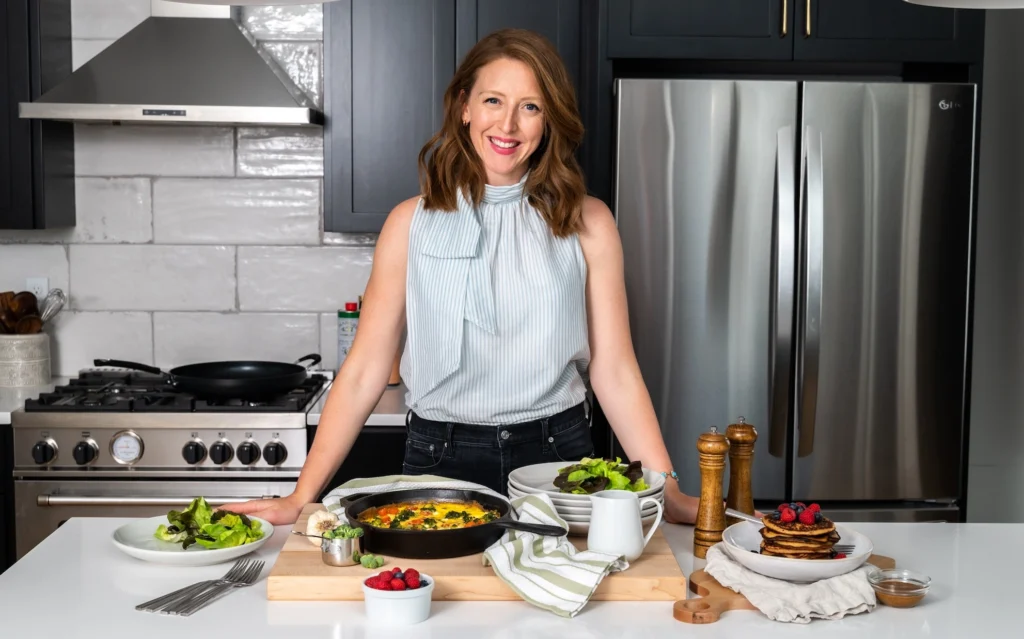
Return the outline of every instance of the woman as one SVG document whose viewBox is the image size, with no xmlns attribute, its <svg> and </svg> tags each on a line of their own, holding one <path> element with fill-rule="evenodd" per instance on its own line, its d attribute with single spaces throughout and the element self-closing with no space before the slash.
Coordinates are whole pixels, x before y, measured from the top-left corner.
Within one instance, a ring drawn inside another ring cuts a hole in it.
<svg viewBox="0 0 1024 639">
<path fill-rule="evenodd" d="M 680 493 L 652 405 L 633 352 L 629 330 L 621 248 L 614 219 L 604 203 L 586 195 L 583 177 L 573 155 L 584 135 L 568 73 L 554 48 L 538 35 L 522 30 L 503 30 L 482 39 L 467 55 L 444 95 L 444 124 L 419 155 L 422 195 L 401 203 L 389 214 L 379 237 L 357 337 L 330 391 L 316 436 L 294 493 L 281 499 L 252 501 L 231 508 L 280 524 L 294 522 L 303 506 L 317 498 L 351 448 L 361 428 L 384 391 L 403 328 L 408 331 L 402 366 L 410 412 L 404 471 L 410 474 L 431 474 L 474 481 L 504 493 L 509 472 L 521 466 L 552 461 L 575 461 L 594 452 L 583 404 L 589 381 L 628 457 L 666 475 L 666 520 L 692 524 L 699 499 Z"/>
</svg>

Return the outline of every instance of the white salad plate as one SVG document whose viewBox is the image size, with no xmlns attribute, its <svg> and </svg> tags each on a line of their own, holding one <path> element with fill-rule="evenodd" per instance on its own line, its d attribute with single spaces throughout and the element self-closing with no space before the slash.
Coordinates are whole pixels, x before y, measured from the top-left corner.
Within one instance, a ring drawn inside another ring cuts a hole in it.
<svg viewBox="0 0 1024 639">
<path fill-rule="evenodd" d="M 851 572 L 864 564 L 873 552 L 873 545 L 867 537 L 851 529 L 838 525 L 836 529 L 841 538 L 838 545 L 854 545 L 854 550 L 844 559 L 797 559 L 762 555 L 759 551 L 762 538 L 760 531 L 762 526 L 749 522 L 739 522 L 727 528 L 723 533 L 723 549 L 737 562 L 755 572 L 768 577 L 796 583 L 808 583 L 826 579 Z"/>
<path fill-rule="evenodd" d="M 161 524 L 168 525 L 168 518 L 164 515 L 136 520 L 117 528 L 112 535 L 112 541 L 119 550 L 132 557 L 155 564 L 192 567 L 213 565 L 233 560 L 257 550 L 271 538 L 275 529 L 269 522 L 258 517 L 249 516 L 249 518 L 260 523 L 263 536 L 258 540 L 240 546 L 218 549 L 209 549 L 195 543 L 187 549 L 183 549 L 180 543 L 162 541 L 154 537 L 154 533 Z"/>
<path fill-rule="evenodd" d="M 511 472 L 508 479 L 510 485 L 525 493 L 545 493 L 552 497 L 589 504 L 589 496 L 560 492 L 553 482 L 561 469 L 574 464 L 567 462 L 552 462 L 521 467 Z M 665 479 L 660 473 L 645 468 L 643 477 L 649 488 L 635 493 L 640 498 L 651 496 L 664 491 Z"/>
<path fill-rule="evenodd" d="M 569 536 L 587 536 L 589 532 L 589 528 L 590 522 L 588 517 L 587 521 L 566 521 L 569 529 Z M 657 511 L 654 514 L 647 516 L 641 518 L 641 525 L 645 528 L 655 522 L 657 518 Z"/>
<path fill-rule="evenodd" d="M 557 512 L 563 516 L 589 516 L 592 510 L 590 499 L 583 501 L 567 501 L 555 498 L 551 498 L 553 504 Z M 510 484 L 507 488 L 510 500 L 530 495 L 536 495 L 539 493 L 531 493 L 523 492 L 517 489 Z M 646 503 L 641 506 L 641 516 L 645 516 L 656 512 L 657 508 L 654 504 Z M 663 493 L 649 496 L 663 505 L 664 501 Z"/>
</svg>

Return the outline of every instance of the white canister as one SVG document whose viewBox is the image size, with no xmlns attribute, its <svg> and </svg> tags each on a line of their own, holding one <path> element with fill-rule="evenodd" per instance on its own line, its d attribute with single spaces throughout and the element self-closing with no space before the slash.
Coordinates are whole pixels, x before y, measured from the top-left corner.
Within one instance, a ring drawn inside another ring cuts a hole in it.
<svg viewBox="0 0 1024 639">
<path fill-rule="evenodd" d="M 47 332 L 27 335 L 0 335 L 0 387 L 15 387 L 49 385 L 51 378 L 50 336 Z"/>
</svg>

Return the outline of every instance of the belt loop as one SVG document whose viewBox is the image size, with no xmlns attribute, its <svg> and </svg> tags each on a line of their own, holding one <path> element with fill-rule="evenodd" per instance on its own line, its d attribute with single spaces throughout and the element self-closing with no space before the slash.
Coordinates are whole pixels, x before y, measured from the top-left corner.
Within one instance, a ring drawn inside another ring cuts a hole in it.
<svg viewBox="0 0 1024 639">
<path fill-rule="evenodd" d="M 447 425 L 447 430 L 446 434 L 444 455 L 451 459 L 455 454 L 453 444 L 453 438 L 454 424 L 450 422 Z"/>
<path fill-rule="evenodd" d="M 549 418 L 544 418 L 540 420 L 541 430 L 541 434 L 542 452 L 545 453 L 549 452 L 551 438 L 549 434 Z"/>
<path fill-rule="evenodd" d="M 410 425 L 412 416 L 412 410 L 408 408 L 407 413 L 405 419 L 405 424 L 407 432 L 407 434 L 410 429 Z"/>
<path fill-rule="evenodd" d="M 592 418 L 593 412 L 589 395 L 584 397 L 584 414 L 588 424 L 592 425 Z"/>
</svg>

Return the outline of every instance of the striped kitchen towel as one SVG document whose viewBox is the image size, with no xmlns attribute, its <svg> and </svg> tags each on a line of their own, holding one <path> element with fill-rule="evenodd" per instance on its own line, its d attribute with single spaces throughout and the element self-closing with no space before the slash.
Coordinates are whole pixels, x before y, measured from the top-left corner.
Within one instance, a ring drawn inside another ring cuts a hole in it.
<svg viewBox="0 0 1024 639">
<path fill-rule="evenodd" d="M 528 603 L 564 617 L 574 617 L 584 608 L 600 583 L 609 574 L 627 569 L 629 565 L 623 557 L 589 551 L 580 551 L 564 536 L 558 538 L 507 530 L 502 538 L 484 552 L 483 563 L 492 567 L 499 578 Z M 493 494 L 508 501 L 506 497 L 478 484 L 429 475 L 417 476 L 393 475 L 381 477 L 351 480 L 332 490 L 324 497 L 323 504 L 330 511 L 343 515 L 340 500 L 353 494 L 385 492 L 413 488 L 447 488 L 479 490 Z M 567 523 L 558 515 L 548 495 L 531 495 L 511 500 L 513 516 L 520 521 L 559 526 L 568 529 Z"/>
</svg>

